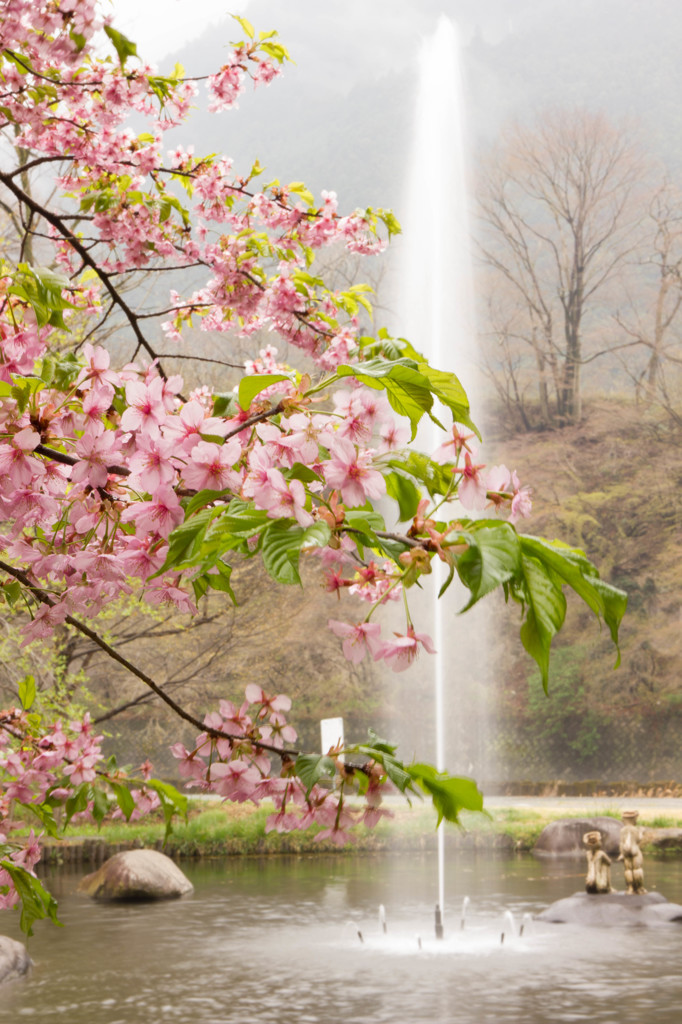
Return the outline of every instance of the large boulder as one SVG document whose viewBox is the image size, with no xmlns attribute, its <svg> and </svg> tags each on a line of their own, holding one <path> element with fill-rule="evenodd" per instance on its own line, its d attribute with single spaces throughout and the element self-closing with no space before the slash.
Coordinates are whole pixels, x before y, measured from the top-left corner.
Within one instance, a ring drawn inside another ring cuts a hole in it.
<svg viewBox="0 0 682 1024">
<path fill-rule="evenodd" d="M 0 984 L 10 981 L 26 974 L 32 962 L 24 945 L 6 936 L 0 936 Z"/>
<path fill-rule="evenodd" d="M 582 841 L 583 834 L 592 831 L 599 831 L 602 835 L 602 845 L 607 854 L 618 856 L 621 822 L 611 817 L 597 816 L 598 817 L 561 819 L 551 823 L 544 828 L 532 852 L 540 857 L 585 857 L 585 848 Z"/>
<path fill-rule="evenodd" d="M 79 892 L 99 900 L 151 900 L 175 898 L 192 891 L 193 885 L 170 858 L 155 850 L 137 849 L 114 854 L 95 872 L 83 877 L 78 888 Z"/>
<path fill-rule="evenodd" d="M 682 828 L 672 827 L 663 827 L 659 828 L 643 828 L 643 844 L 651 847 L 657 851 L 662 851 L 679 853 L 682 852 Z"/>
<path fill-rule="evenodd" d="M 553 923 L 563 923 L 591 927 L 637 927 L 658 926 L 671 923 L 682 923 L 682 906 L 669 902 L 658 892 L 632 895 L 622 892 L 603 894 L 589 894 L 585 892 L 579 892 L 571 896 L 557 901 L 536 916 L 537 920 Z"/>
</svg>

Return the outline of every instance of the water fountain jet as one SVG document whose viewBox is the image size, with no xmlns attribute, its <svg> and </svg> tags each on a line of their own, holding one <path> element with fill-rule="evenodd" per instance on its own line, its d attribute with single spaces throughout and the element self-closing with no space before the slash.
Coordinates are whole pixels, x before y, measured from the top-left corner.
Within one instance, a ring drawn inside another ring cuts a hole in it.
<svg viewBox="0 0 682 1024">
<path fill-rule="evenodd" d="M 435 935 L 436 939 L 443 939 L 444 935 L 442 912 L 440 905 L 435 905 Z"/>
<path fill-rule="evenodd" d="M 466 921 L 466 917 L 467 909 L 470 903 L 470 899 L 467 895 L 463 899 L 462 904 L 461 915 L 460 930 L 464 930 Z"/>
<path fill-rule="evenodd" d="M 423 41 L 419 57 L 419 81 L 415 114 L 412 151 L 406 191 L 403 242 L 395 300 L 399 329 L 436 368 L 457 372 L 471 398 L 476 389 L 472 355 L 473 344 L 472 275 L 470 252 L 461 77 L 459 59 L 460 45 L 456 28 L 447 17 L 441 16 L 434 34 Z M 436 597 L 445 579 L 442 563 L 434 559 L 433 606 L 430 611 L 436 652 L 434 667 L 435 714 L 435 760 L 438 771 L 446 770 L 446 714 L 445 701 L 446 667 L 451 664 L 447 647 L 454 626 L 444 618 L 448 612 Z M 464 718 L 463 709 L 468 702 L 460 692 L 452 697 L 452 705 L 457 707 L 457 722 L 450 724 L 450 732 L 457 731 L 455 759 L 460 758 L 458 769 L 471 774 L 470 751 L 464 753 L 465 740 L 476 732 Z M 438 904 L 442 921 L 445 914 L 444 871 L 444 831 L 442 823 L 438 830 Z M 433 431 L 419 440 L 424 448 L 433 450 L 442 438 Z M 450 691 L 457 681 L 448 679 Z M 467 639 L 472 634 L 468 618 Z"/>
</svg>

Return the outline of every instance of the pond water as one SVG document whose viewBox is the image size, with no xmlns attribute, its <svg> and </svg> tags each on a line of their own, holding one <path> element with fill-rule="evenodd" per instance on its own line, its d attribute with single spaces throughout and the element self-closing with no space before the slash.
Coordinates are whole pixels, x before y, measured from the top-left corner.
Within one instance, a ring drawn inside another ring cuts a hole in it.
<svg viewBox="0 0 682 1024">
<path fill-rule="evenodd" d="M 159 1022 L 286 1024 L 396 1024 L 577 1021 L 671 1024 L 680 1020 L 682 927 L 672 925 L 650 930 L 581 930 L 559 925 L 526 924 L 523 936 L 511 935 L 504 911 L 512 911 L 518 927 L 524 913 L 535 913 L 554 900 L 581 889 L 583 877 L 579 860 L 554 865 L 528 857 L 456 856 L 447 862 L 445 940 L 434 940 L 435 854 L 386 857 L 328 857 L 225 861 L 182 865 L 196 887 L 193 895 L 169 903 L 99 905 L 75 894 L 79 875 L 58 870 L 46 880 L 59 899 L 63 930 L 40 922 L 29 945 L 35 966 L 30 975 L 0 991 L 0 1023 L 32 1020 L 45 1024 L 60 1020 L 75 1024 L 152 1024 Z M 682 904 L 682 862 L 646 862 L 647 884 Z M 19 937 L 14 913 L 0 916 L 0 931 Z M 470 899 L 464 931 L 459 926 L 463 896 Z M 377 911 L 385 905 L 388 931 L 383 936 Z"/>
</svg>

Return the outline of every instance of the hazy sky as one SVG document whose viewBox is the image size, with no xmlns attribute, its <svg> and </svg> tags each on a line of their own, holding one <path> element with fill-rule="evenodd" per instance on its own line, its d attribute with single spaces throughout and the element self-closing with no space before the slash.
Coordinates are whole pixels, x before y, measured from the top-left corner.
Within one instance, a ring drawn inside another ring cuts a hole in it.
<svg viewBox="0 0 682 1024">
<path fill-rule="evenodd" d="M 181 48 L 183 44 L 199 36 L 210 24 L 218 22 L 229 14 L 243 13 L 248 5 L 248 0 L 110 0 L 115 13 L 115 26 L 138 44 L 138 51 L 143 58 L 158 63 L 165 55 Z M 103 5 L 105 12 L 109 4 L 108 0 Z"/>
</svg>

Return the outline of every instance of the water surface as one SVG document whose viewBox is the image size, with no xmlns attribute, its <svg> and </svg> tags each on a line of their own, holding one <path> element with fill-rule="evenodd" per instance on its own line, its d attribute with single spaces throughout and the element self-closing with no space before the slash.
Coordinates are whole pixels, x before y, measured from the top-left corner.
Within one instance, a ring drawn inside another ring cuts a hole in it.
<svg viewBox="0 0 682 1024">
<path fill-rule="evenodd" d="M 680 1020 L 682 927 L 588 931 L 557 925 L 527 924 L 523 938 L 511 934 L 504 913 L 510 909 L 517 920 L 582 887 L 582 863 L 574 861 L 552 864 L 527 857 L 458 856 L 448 861 L 445 940 L 438 944 L 433 937 L 435 854 L 419 856 L 269 858 L 182 865 L 196 886 L 193 895 L 163 904 L 99 905 L 75 894 L 79 875 L 58 870 L 47 881 L 59 899 L 63 930 L 39 921 L 29 948 L 36 965 L 30 976 L 1 990 L 0 1024 L 33 1019 L 41 1024 L 156 1024 L 160 1022 L 286 1024 L 397 1024 L 577 1021 L 672 1024 Z M 646 861 L 647 884 L 682 904 L 682 863 Z M 5 912 L 0 919 L 1 931 L 19 938 L 15 916 Z M 379 903 L 385 905 L 389 932 L 383 936 L 378 918 Z M 465 930 L 459 928 L 463 896 L 470 898 Z"/>
</svg>

